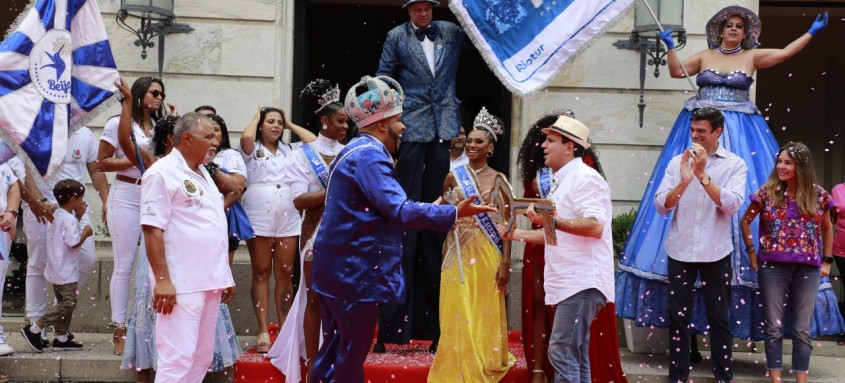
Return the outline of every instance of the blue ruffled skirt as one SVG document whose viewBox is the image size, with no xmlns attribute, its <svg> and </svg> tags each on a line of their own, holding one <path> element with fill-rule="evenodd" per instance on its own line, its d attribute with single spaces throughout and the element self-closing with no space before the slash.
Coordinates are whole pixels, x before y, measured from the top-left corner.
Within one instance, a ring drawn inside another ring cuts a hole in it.
<svg viewBox="0 0 845 383">
<path fill-rule="evenodd" d="M 619 316 L 633 320 L 637 326 L 665 328 L 669 327 L 668 306 L 667 254 L 664 248 L 664 241 L 669 229 L 673 213 L 661 215 L 655 210 L 653 197 L 662 180 L 670 160 L 692 145 L 689 133 L 691 108 L 683 108 L 675 123 L 655 166 L 642 198 L 633 227 L 622 254 L 616 278 L 616 308 Z M 725 128 L 720 138 L 721 145 L 744 160 L 748 168 L 746 195 L 752 194 L 764 184 L 773 168 L 779 147 L 766 122 L 760 114 L 749 112 L 747 103 L 736 103 L 743 111 L 723 109 Z M 741 236 L 739 221 L 749 202 L 747 199 L 732 222 L 732 239 L 735 247 L 732 256 L 732 298 L 730 318 L 732 336 L 744 339 L 762 340 L 764 335 L 756 273 L 751 269 Z M 833 335 L 845 332 L 845 323 L 839 313 L 836 299 L 828 279 L 824 278 L 820 287 L 811 329 L 811 336 Z M 694 306 L 691 331 L 699 333 L 708 327 L 703 298 L 697 289 L 693 297 Z M 758 223 L 756 219 L 751 226 L 755 244 L 759 243 L 758 238 Z"/>
<path fill-rule="evenodd" d="M 152 290 L 148 275 L 150 270 L 145 250 L 145 246 L 142 240 L 136 264 L 134 292 L 134 297 L 130 316 L 128 321 L 125 348 L 121 363 L 121 368 L 139 370 L 156 368 L 157 355 L 155 345 L 155 325 L 156 313 L 152 306 Z M 232 366 L 243 353 L 239 343 L 227 305 L 220 304 L 216 326 L 214 356 L 209 368 L 209 372 L 218 372 Z"/>
</svg>

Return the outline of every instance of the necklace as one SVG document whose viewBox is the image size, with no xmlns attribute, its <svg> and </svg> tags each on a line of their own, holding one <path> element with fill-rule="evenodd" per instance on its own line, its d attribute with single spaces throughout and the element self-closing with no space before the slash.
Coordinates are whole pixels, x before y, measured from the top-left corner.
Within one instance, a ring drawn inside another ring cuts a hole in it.
<svg viewBox="0 0 845 383">
<path fill-rule="evenodd" d="M 725 55 L 733 55 L 738 53 L 742 51 L 743 49 L 741 44 L 733 48 L 727 49 L 725 49 L 720 46 L 716 48 L 719 52 Z"/>
<path fill-rule="evenodd" d="M 488 167 L 488 165 L 484 165 L 482 168 L 475 170 L 477 169 L 472 169 L 475 174 L 477 175 L 481 173 L 487 169 Z"/>
</svg>

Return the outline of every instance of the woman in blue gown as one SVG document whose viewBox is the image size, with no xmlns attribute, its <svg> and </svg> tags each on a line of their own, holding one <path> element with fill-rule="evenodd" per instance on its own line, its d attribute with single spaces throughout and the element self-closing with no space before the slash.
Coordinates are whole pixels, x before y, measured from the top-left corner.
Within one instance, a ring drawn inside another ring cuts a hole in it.
<svg viewBox="0 0 845 383">
<path fill-rule="evenodd" d="M 682 63 L 689 76 L 697 75 L 698 96 L 687 100 L 669 135 L 652 173 L 641 201 L 635 222 L 621 258 L 616 280 L 617 315 L 633 320 L 637 326 L 668 328 L 668 311 L 667 254 L 663 246 L 672 217 L 659 215 L 654 207 L 653 196 L 664 175 L 669 161 L 691 145 L 689 130 L 691 113 L 695 108 L 716 107 L 724 113 L 725 129 L 720 138 L 720 144 L 746 161 L 748 172 L 746 194 L 750 195 L 764 184 L 773 167 L 779 147 L 765 120 L 748 96 L 755 70 L 777 65 L 801 51 L 815 35 L 827 25 L 827 14 L 818 16 L 806 33 L 782 49 L 757 49 L 761 26 L 758 16 L 746 8 L 732 5 L 719 11 L 707 24 L 707 38 L 709 49 L 698 52 Z M 733 225 L 732 282 L 731 326 L 733 335 L 737 338 L 763 340 L 763 322 L 757 290 L 757 277 L 748 262 L 740 232 L 739 217 L 735 216 Z M 829 282 L 824 278 L 820 289 L 811 331 L 812 336 L 840 334 L 845 327 Z M 668 64 L 671 77 L 685 78 L 671 38 L 671 29 L 660 35 L 668 49 Z M 696 291 L 691 326 L 699 334 L 708 328 L 703 301 Z M 758 241 L 757 226 L 754 222 L 752 232 L 754 244 Z M 748 200 L 740 210 L 746 209 Z"/>
</svg>

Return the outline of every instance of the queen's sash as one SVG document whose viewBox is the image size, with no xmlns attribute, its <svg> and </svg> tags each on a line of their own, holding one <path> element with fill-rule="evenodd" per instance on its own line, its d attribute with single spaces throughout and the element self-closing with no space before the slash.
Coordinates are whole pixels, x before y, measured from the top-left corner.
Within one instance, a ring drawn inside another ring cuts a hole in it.
<svg viewBox="0 0 845 383">
<path fill-rule="evenodd" d="M 548 199 L 551 190 L 553 185 L 553 174 L 551 168 L 547 167 L 542 167 L 544 168 L 539 169 L 536 176 L 535 181 L 537 185 L 540 198 L 544 199 Z"/>
<path fill-rule="evenodd" d="M 477 198 L 473 203 L 478 205 L 482 205 L 481 197 L 473 180 L 470 174 L 470 170 L 469 165 L 463 165 L 456 168 L 452 171 L 456 178 L 460 187 L 466 197 L 477 196 Z M 498 250 L 500 255 L 503 253 L 503 242 L 494 222 L 488 213 L 482 213 L 474 216 L 480 227 L 490 241 Z"/>
<path fill-rule="evenodd" d="M 309 144 L 304 144 L 300 149 L 311 169 L 316 176 L 323 191 L 327 188 L 329 176 L 328 167 L 321 155 Z"/>
</svg>

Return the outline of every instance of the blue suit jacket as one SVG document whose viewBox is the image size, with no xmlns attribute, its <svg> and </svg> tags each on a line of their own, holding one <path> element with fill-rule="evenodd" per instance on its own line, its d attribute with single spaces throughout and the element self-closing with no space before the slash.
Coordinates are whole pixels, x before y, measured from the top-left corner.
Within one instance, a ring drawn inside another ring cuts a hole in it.
<svg viewBox="0 0 845 383">
<path fill-rule="evenodd" d="M 398 80 L 405 93 L 402 122 L 407 126 L 401 141 L 408 142 L 429 142 L 438 138 L 449 140 L 459 135 L 461 120 L 458 100 L 455 87 L 457 67 L 459 56 L 467 42 L 467 37 L 463 30 L 454 23 L 443 21 L 432 21 L 439 31 L 434 43 L 435 67 L 435 76 L 431 74 L 421 43 L 415 36 L 413 27 L 410 21 L 391 29 L 387 36 L 376 75 L 386 75 Z"/>
<path fill-rule="evenodd" d="M 447 232 L 456 220 L 456 208 L 451 205 L 435 205 L 410 201 L 397 181 L 392 159 L 383 144 L 368 135 L 361 135 L 341 151 L 331 165 L 324 214 L 316 236 L 313 248 L 313 280 L 312 287 L 316 292 L 342 300 L 401 303 L 404 292 L 404 281 L 402 269 L 402 241 L 405 228 L 425 229 Z"/>
</svg>

